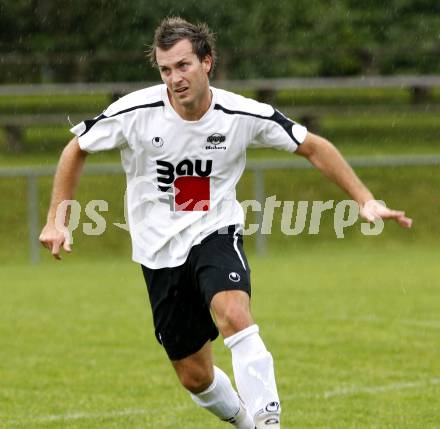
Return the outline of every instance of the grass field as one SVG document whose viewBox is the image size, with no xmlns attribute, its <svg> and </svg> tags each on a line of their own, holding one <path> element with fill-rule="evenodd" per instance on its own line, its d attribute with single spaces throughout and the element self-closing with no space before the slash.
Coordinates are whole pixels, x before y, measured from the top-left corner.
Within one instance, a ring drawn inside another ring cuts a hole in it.
<svg viewBox="0 0 440 429">
<path fill-rule="evenodd" d="M 281 209 L 275 212 L 273 233 L 268 237 L 269 257 L 254 256 L 255 237 L 248 237 L 247 246 L 253 271 L 253 312 L 275 360 L 283 409 L 283 428 L 344 429 L 439 429 L 440 423 L 440 285 L 439 246 L 440 168 L 432 167 L 359 168 L 357 172 L 376 196 L 394 208 L 404 209 L 414 220 L 414 227 L 407 232 L 390 223 L 379 237 L 365 237 L 359 233 L 359 223 L 345 231 L 346 239 L 336 240 L 332 212 L 324 213 L 319 235 L 286 236 L 280 233 Z M 93 199 L 105 199 L 109 204 L 104 235 L 87 237 L 78 230 L 74 234 L 74 252 L 59 263 L 45 253 L 41 264 L 29 267 L 26 210 L 27 187 L 23 177 L 0 180 L 0 342 L 0 428 L 102 428 L 219 429 L 226 426 L 196 407 L 178 384 L 164 354 L 154 338 L 145 287 L 138 267 L 130 261 L 130 241 L 127 233 L 113 226 L 113 222 L 123 222 L 123 198 L 125 183 L 123 176 L 83 176 L 76 196 L 82 205 Z M 436 88 L 427 106 L 409 106 L 409 94 L 403 90 L 377 91 L 280 92 L 278 102 L 287 106 L 353 106 L 353 112 L 331 111 L 322 118 L 322 134 L 332 140 L 345 155 L 439 154 L 440 131 L 438 117 L 440 90 Z M 276 195 L 278 201 L 339 201 L 347 197 L 314 170 L 268 171 L 265 176 L 266 196 Z M 19 155 L 6 152 L 4 134 L 0 131 L 0 166 L 53 165 L 69 136 L 66 123 L 58 127 L 31 127 L 25 131 L 25 151 Z M 109 101 L 105 96 L 52 97 L 0 97 L 0 113 L 100 111 Z M 44 220 L 49 201 L 52 177 L 38 179 L 40 224 Z M 253 176 L 246 171 L 237 189 L 239 201 L 253 197 Z M 229 354 L 219 339 L 215 344 L 217 364 L 232 374 Z M 248 151 L 249 159 L 289 158 L 290 154 L 267 149 Z M 89 162 L 119 162 L 119 153 L 111 152 L 92 156 Z"/>
<path fill-rule="evenodd" d="M 337 244 L 315 246 L 304 252 L 298 251 L 273 253 L 267 258 L 251 256 L 253 287 L 253 311 L 268 346 L 274 355 L 283 407 L 283 428 L 432 429 L 440 427 L 440 290 L 438 282 L 440 275 L 438 247 L 396 245 L 384 248 L 371 245 L 361 247 L 343 240 Z M 37 267 L 21 265 L 0 268 L 1 285 L 0 316 L 0 428 L 170 428 L 213 429 L 227 426 L 196 407 L 178 384 L 162 350 L 154 339 L 145 287 L 137 266 L 124 260 L 75 262 L 67 257 L 60 263 L 45 263 Z M 230 357 L 218 339 L 215 344 L 217 363 L 231 374 Z"/>
</svg>

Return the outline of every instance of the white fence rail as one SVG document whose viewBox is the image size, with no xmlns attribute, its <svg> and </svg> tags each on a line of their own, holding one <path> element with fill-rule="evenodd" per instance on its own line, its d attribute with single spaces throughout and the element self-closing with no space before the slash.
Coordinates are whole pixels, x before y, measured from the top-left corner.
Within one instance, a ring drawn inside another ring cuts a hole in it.
<svg viewBox="0 0 440 429">
<path fill-rule="evenodd" d="M 293 89 L 346 88 L 427 88 L 440 86 L 440 75 L 396 75 L 394 76 L 371 76 L 337 77 L 289 78 L 234 80 L 217 80 L 212 82 L 213 86 L 228 90 L 240 88 L 242 90 L 274 90 Z M 49 84 L 22 84 L 0 85 L 0 95 L 23 95 L 74 94 L 100 94 L 127 93 L 160 83 L 158 80 L 154 82 L 120 82 L 98 83 L 71 83 Z"/>
<path fill-rule="evenodd" d="M 28 231 L 29 261 L 34 264 L 40 261 L 40 245 L 38 239 L 41 226 L 39 215 L 39 201 L 38 178 L 54 176 L 56 166 L 37 167 L 0 167 L 0 178 L 27 178 L 27 215 Z M 308 162 L 302 159 L 293 159 L 289 160 L 265 160 L 261 161 L 251 160 L 247 162 L 246 169 L 253 173 L 253 199 L 263 204 L 266 197 L 264 173 L 268 170 L 308 169 L 313 167 Z M 440 165 L 440 155 L 435 153 L 430 155 L 390 156 L 363 156 L 347 157 L 348 162 L 354 167 L 358 168 L 367 167 L 425 166 Z M 100 175 L 123 174 L 121 164 L 90 164 L 85 167 L 83 175 Z M 259 233 L 256 236 L 256 249 L 259 254 L 265 254 L 267 246 L 267 236 Z M 262 219 L 262 213 L 257 211 L 257 224 L 261 225 Z"/>
<path fill-rule="evenodd" d="M 408 103 L 403 103 L 401 107 L 415 111 L 426 108 L 433 99 L 431 96 L 433 88 L 440 87 L 440 75 L 397 75 L 391 76 L 320 77 L 231 80 L 219 80 L 213 81 L 213 86 L 228 90 L 255 91 L 255 97 L 259 100 L 273 105 L 276 101 L 275 95 L 278 91 L 292 89 L 339 89 L 382 88 L 398 88 L 408 91 L 410 95 Z M 55 95 L 94 94 L 102 94 L 107 95 L 114 100 L 127 93 L 157 84 L 158 82 L 112 82 L 108 83 L 76 83 L 0 85 L 0 96 L 38 95 L 43 96 Z M 78 122 L 87 117 L 94 117 L 97 113 L 84 111 L 69 114 L 61 112 L 37 112 L 33 113 L 19 112 L 8 112 L 0 113 L 0 126 L 4 131 L 8 151 L 17 153 L 25 151 L 24 140 L 25 128 L 36 125 L 67 125 L 67 115 L 72 122 Z M 336 109 L 340 114 L 348 108 L 352 110 L 355 106 L 335 104 L 333 107 L 325 106 L 324 112 L 321 105 L 307 106 L 292 106 L 294 111 L 293 115 L 311 129 L 318 129 L 320 119 L 331 111 Z M 438 110 L 438 103 L 434 102 L 430 107 Z M 382 109 L 381 103 L 374 107 Z"/>
</svg>

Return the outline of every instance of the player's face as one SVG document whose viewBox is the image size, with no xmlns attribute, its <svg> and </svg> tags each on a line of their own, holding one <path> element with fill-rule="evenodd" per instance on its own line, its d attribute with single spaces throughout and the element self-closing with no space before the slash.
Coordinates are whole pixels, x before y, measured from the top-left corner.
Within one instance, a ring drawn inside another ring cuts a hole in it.
<svg viewBox="0 0 440 429">
<path fill-rule="evenodd" d="M 211 68 L 212 62 L 208 55 L 202 62 L 193 51 L 190 40 L 184 39 L 175 44 L 173 47 L 166 51 L 159 48 L 156 51 L 156 58 L 162 80 L 167 86 L 172 104 L 178 109 L 195 111 L 205 105 L 207 100 L 210 100 L 210 96 L 208 74 Z"/>
</svg>

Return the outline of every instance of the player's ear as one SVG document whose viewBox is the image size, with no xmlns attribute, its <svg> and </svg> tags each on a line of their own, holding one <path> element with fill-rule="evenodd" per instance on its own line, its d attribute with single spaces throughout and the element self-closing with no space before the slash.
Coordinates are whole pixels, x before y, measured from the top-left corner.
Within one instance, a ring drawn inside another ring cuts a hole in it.
<svg viewBox="0 0 440 429">
<path fill-rule="evenodd" d="M 210 73 L 212 66 L 212 58 L 210 55 L 206 55 L 202 61 L 202 65 L 205 72 L 208 74 Z"/>
</svg>

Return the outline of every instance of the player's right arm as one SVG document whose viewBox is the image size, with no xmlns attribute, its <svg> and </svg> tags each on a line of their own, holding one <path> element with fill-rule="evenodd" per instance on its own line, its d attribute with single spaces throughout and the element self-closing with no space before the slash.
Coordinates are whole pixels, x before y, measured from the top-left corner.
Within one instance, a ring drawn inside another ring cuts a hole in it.
<svg viewBox="0 0 440 429">
<path fill-rule="evenodd" d="M 47 217 L 47 221 L 40 235 L 39 240 L 52 254 L 57 259 L 61 259 L 60 254 L 61 248 L 68 252 L 72 251 L 70 245 L 65 233 L 56 228 L 56 217 L 59 204 L 65 200 L 69 200 L 73 199 L 74 193 L 80 177 L 83 168 L 87 153 L 80 148 L 77 137 L 75 137 L 65 147 L 60 157 L 55 175 L 54 180 L 50 205 Z M 63 219 L 64 224 L 67 219 Z"/>
</svg>

